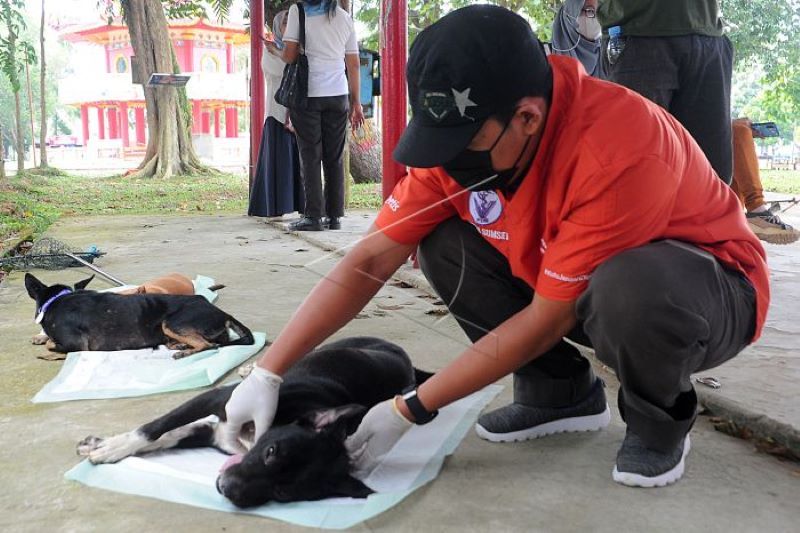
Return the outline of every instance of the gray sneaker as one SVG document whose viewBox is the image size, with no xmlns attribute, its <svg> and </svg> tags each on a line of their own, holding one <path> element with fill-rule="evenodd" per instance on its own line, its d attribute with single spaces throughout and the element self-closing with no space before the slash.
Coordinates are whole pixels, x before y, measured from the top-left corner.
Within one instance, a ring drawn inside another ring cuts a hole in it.
<svg viewBox="0 0 800 533">
<path fill-rule="evenodd" d="M 672 452 L 664 453 L 647 448 L 642 440 L 631 431 L 627 430 L 626 435 L 617 455 L 615 466 L 612 473 L 613 480 L 624 485 L 636 487 L 661 487 L 675 482 L 682 477 L 685 467 L 685 458 L 691 448 L 689 434 Z"/>
<path fill-rule="evenodd" d="M 587 397 L 572 406 L 561 408 L 533 407 L 517 403 L 513 403 L 482 415 L 476 425 L 476 433 L 483 439 L 494 442 L 505 442 L 529 440 L 560 432 L 573 432 L 596 431 L 607 426 L 610 421 L 610 410 L 605 397 L 603 381 L 597 379 Z"/>
</svg>

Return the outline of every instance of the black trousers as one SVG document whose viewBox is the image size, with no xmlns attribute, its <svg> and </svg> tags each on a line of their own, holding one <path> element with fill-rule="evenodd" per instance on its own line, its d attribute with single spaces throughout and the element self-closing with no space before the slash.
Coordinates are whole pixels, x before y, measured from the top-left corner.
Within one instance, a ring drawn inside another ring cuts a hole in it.
<svg viewBox="0 0 800 533">
<path fill-rule="evenodd" d="M 611 66 L 606 55 L 607 39 L 603 42 L 603 64 L 608 80 L 630 88 L 669 111 L 693 136 L 720 178 L 727 183 L 731 184 L 733 160 L 732 152 L 731 107 L 730 101 L 733 57 L 733 47 L 726 36 L 716 37 L 697 35 L 671 37 L 646 37 L 626 36 L 624 49 L 618 60 Z"/>
<path fill-rule="evenodd" d="M 347 95 L 327 97 L 310 97 L 306 108 L 294 108 L 289 110 L 292 123 L 295 130 L 298 144 L 305 197 L 304 215 L 311 217 L 341 217 L 344 213 L 344 150 L 349 111 L 349 100 Z M 325 184 L 323 191 L 320 162 L 324 168 Z"/>
<path fill-rule="evenodd" d="M 688 244 L 669 240 L 656 242 L 618 254 L 601 265 L 592 276 L 587 290 L 577 300 L 578 327 L 568 336 L 572 341 L 594 348 L 598 358 L 616 371 L 620 383 L 619 408 L 625 422 L 650 448 L 665 451 L 672 450 L 692 427 L 696 414 L 696 396 L 690 381 L 690 374 L 718 366 L 738 354 L 751 340 L 755 325 L 755 292 L 745 276 L 723 268 L 712 255 Z M 530 304 L 534 291 L 523 280 L 513 277 L 507 259 L 481 237 L 472 225 L 454 217 L 441 224 L 420 244 L 419 259 L 424 274 L 473 342 Z M 542 391 L 542 404 L 556 407 L 577 402 L 588 390 L 585 379 L 569 379 L 587 374 L 588 363 L 574 346 L 562 340 L 555 347 L 515 372 L 515 381 L 527 381 Z"/>
</svg>

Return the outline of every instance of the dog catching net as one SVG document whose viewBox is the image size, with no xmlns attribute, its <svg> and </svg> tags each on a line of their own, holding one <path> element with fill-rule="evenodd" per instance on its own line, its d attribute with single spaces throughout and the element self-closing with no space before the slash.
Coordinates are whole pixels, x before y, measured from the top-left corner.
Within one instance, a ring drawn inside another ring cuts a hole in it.
<svg viewBox="0 0 800 533">
<path fill-rule="evenodd" d="M 6 269 L 27 270 L 34 269 L 57 270 L 72 267 L 84 266 L 72 256 L 82 259 L 91 264 L 94 259 L 103 255 L 95 246 L 91 246 L 85 251 L 75 251 L 74 247 L 62 241 L 48 237 L 44 237 L 32 243 L 23 243 L 16 248 L 9 257 L 0 258 L 0 268 Z"/>
</svg>

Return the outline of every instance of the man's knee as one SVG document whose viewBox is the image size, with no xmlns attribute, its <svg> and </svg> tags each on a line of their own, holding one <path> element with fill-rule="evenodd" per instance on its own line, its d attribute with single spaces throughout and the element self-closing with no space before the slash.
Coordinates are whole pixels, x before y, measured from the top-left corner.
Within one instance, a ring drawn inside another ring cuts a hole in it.
<svg viewBox="0 0 800 533">
<path fill-rule="evenodd" d="M 464 239 L 469 240 L 469 232 L 474 232 L 472 226 L 458 218 L 454 217 L 441 223 L 421 241 L 418 250 L 418 258 L 422 271 L 428 279 L 443 270 L 448 271 L 455 267 L 463 268 L 463 260 L 468 246 Z"/>
</svg>

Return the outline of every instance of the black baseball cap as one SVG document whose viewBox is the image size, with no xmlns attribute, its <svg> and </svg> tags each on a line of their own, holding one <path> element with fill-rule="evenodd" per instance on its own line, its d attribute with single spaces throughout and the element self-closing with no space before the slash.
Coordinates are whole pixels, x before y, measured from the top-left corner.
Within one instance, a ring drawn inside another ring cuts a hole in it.
<svg viewBox="0 0 800 533">
<path fill-rule="evenodd" d="M 541 43 L 526 20 L 509 10 L 494 5 L 475 5 L 453 11 L 420 33 L 411 47 L 407 68 L 407 78 L 412 117 L 393 153 L 394 160 L 411 167 L 426 168 L 439 166 L 451 160 L 469 144 L 487 118 L 510 109 L 524 96 L 550 96 L 552 88 L 552 73 Z"/>
</svg>

